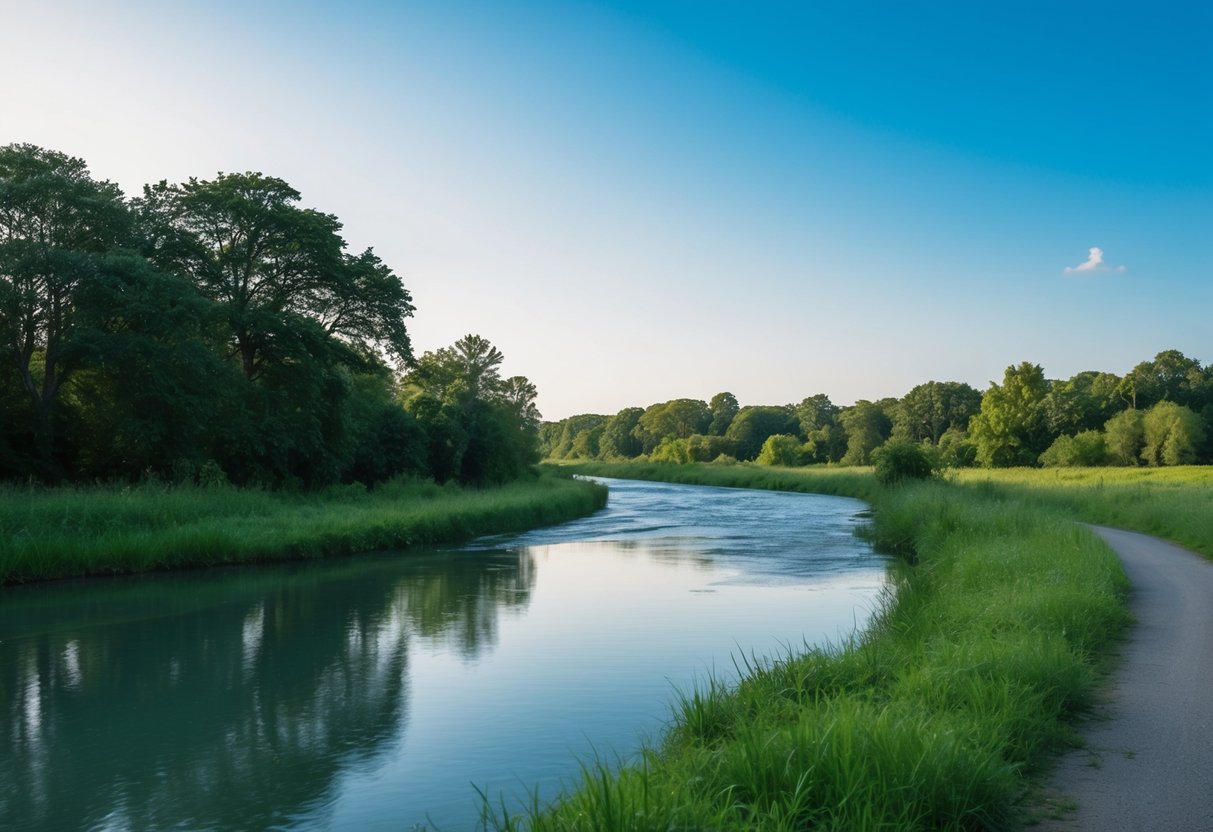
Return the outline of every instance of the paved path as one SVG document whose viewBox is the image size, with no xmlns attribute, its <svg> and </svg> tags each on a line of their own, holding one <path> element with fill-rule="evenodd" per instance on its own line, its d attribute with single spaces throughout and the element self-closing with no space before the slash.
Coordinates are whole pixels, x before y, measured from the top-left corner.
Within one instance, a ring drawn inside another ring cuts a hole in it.
<svg viewBox="0 0 1213 832">
<path fill-rule="evenodd" d="M 1036 829 L 1063 832 L 1213 832 L 1213 564 L 1184 549 L 1145 535 L 1102 527 L 1092 527 L 1119 554 L 1132 587 L 1128 604 L 1137 620 L 1124 647 L 1124 660 L 1113 678 L 1107 720 L 1087 723 L 1082 731 L 1089 747 L 1065 755 L 1054 775 L 1052 786 L 1078 803 L 1078 810 L 1062 821 L 1047 821 Z"/>
</svg>

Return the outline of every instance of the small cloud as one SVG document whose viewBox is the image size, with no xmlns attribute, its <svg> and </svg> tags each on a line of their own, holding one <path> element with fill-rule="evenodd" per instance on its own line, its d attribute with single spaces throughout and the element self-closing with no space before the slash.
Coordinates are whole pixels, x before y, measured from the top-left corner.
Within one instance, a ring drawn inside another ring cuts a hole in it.
<svg viewBox="0 0 1213 832">
<path fill-rule="evenodd" d="M 1122 273 L 1126 271 L 1126 267 L 1122 265 L 1113 268 L 1103 263 L 1104 254 L 1102 249 L 1098 247 L 1090 247 L 1088 258 L 1085 262 L 1073 267 L 1066 267 L 1063 272 L 1067 274 L 1075 273 L 1115 271 Z"/>
</svg>

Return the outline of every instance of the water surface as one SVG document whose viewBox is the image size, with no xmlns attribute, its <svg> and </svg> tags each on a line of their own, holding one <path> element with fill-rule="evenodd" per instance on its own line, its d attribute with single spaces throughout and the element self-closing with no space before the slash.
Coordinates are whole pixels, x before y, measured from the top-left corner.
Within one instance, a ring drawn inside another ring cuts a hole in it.
<svg viewBox="0 0 1213 832">
<path fill-rule="evenodd" d="M 673 688 L 686 689 L 709 674 L 733 678 L 736 656 L 772 656 L 804 643 L 837 640 L 865 624 L 884 581 L 884 561 L 852 533 L 864 504 L 844 498 L 610 480 L 610 506 L 590 518 L 513 537 L 484 540 L 458 550 L 382 554 L 345 560 L 18 587 L 0 591 L 0 829 L 207 830 L 212 829 L 348 830 L 473 827 L 479 806 L 473 786 L 511 802 L 535 787 L 550 798 L 589 754 L 626 758 L 667 724 Z"/>
</svg>

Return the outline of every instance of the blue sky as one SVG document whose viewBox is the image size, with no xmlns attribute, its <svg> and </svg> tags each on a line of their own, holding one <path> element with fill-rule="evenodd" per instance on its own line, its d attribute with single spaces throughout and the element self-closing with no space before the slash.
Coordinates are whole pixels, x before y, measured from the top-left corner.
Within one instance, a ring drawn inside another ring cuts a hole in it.
<svg viewBox="0 0 1213 832">
<path fill-rule="evenodd" d="M 135 192 L 146 182 L 252 169 L 280 176 L 302 191 L 305 203 L 340 216 L 351 247 L 372 246 L 405 279 L 419 307 L 411 329 L 419 351 L 444 346 L 467 332 L 482 333 L 506 352 L 508 372 L 530 376 L 548 418 L 731 390 L 745 403 L 784 403 L 825 391 L 838 403 L 899 394 L 928 379 L 966 381 L 982 389 L 1009 364 L 1033 360 L 1055 378 L 1092 368 L 1120 372 L 1168 347 L 1213 362 L 1213 48 L 1213 8 L 1204 3 L 761 3 L 563 2 L 297 3 L 3 2 L 8 44 L 0 56 L 0 142 L 29 141 L 84 157 L 97 175 Z"/>
</svg>

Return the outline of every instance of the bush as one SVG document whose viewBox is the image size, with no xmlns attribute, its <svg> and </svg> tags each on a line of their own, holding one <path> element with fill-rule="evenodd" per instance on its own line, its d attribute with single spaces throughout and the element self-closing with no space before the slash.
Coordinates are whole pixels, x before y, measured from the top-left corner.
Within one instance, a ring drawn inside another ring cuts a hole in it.
<svg viewBox="0 0 1213 832">
<path fill-rule="evenodd" d="M 949 428 L 941 437 L 938 444 L 939 461 L 940 467 L 953 468 L 972 467 L 976 465 L 977 448 L 975 443 L 969 439 L 964 431 L 957 428 Z"/>
<path fill-rule="evenodd" d="M 1107 464 L 1108 454 L 1105 437 L 1102 431 L 1090 430 L 1081 432 L 1074 436 L 1060 436 L 1053 443 L 1039 458 L 1040 463 L 1047 467 L 1093 467 Z"/>
<path fill-rule="evenodd" d="M 688 449 L 686 440 L 673 438 L 668 436 L 663 438 L 650 455 L 650 459 L 655 462 L 668 462 L 678 464 L 689 464 L 694 461 Z"/>
<path fill-rule="evenodd" d="M 922 480 L 931 478 L 938 467 L 936 461 L 926 448 L 919 444 L 903 440 L 890 440 L 874 452 L 875 476 L 882 484 L 889 485 L 908 480 Z"/>
<path fill-rule="evenodd" d="M 791 435 L 778 434 L 767 437 L 756 460 L 759 465 L 790 467 L 803 465 L 805 460 L 804 450 L 798 438 Z"/>
</svg>

